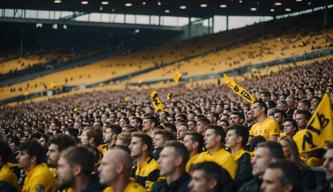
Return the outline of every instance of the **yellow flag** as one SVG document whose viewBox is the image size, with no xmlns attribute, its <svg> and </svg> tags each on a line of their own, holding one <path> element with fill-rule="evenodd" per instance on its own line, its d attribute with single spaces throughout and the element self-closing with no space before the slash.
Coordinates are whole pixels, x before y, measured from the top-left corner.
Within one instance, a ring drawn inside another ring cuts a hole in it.
<svg viewBox="0 0 333 192">
<path fill-rule="evenodd" d="M 326 141 L 333 141 L 333 132 L 332 113 L 330 100 L 329 95 L 325 93 L 315 112 L 313 114 L 307 125 L 307 127 L 303 130 L 298 131 L 293 138 L 297 145 L 299 152 L 306 152 L 325 147 L 326 145 Z"/>
<path fill-rule="evenodd" d="M 247 101 L 251 103 L 252 105 L 255 101 L 255 98 L 250 92 L 246 90 L 235 82 L 235 81 L 230 78 L 226 75 L 224 75 L 223 79 L 226 85 L 228 85 L 235 93 L 243 98 Z"/>
<path fill-rule="evenodd" d="M 174 75 L 173 78 L 174 81 L 178 84 L 180 82 L 182 75 L 178 70 Z"/>
<path fill-rule="evenodd" d="M 170 101 L 172 99 L 173 93 L 171 92 L 169 92 L 167 96 L 167 100 Z"/>
<path fill-rule="evenodd" d="M 154 92 L 150 92 L 152 93 L 150 94 L 153 106 L 156 112 L 163 111 L 164 107 L 164 106 L 161 100 L 158 96 L 158 95 L 157 91 L 152 91 Z"/>
</svg>

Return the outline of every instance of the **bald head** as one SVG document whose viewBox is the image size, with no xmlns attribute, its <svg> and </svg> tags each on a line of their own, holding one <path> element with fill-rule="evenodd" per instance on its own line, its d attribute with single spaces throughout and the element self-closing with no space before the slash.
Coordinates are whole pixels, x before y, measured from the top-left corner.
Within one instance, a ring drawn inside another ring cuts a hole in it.
<svg viewBox="0 0 333 192">
<path fill-rule="evenodd" d="M 100 182 L 103 184 L 106 184 L 111 186 L 118 182 L 118 180 L 125 179 L 129 180 L 131 165 L 131 161 L 130 154 L 125 150 L 121 148 L 115 147 L 106 152 L 104 156 L 98 169 L 100 178 Z"/>
</svg>

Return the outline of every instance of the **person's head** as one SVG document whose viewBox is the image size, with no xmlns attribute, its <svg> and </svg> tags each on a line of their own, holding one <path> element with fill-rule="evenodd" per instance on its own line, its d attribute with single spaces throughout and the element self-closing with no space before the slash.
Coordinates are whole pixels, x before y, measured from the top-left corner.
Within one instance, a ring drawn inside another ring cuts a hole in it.
<svg viewBox="0 0 333 192">
<path fill-rule="evenodd" d="M 290 118 L 287 118 L 283 124 L 284 132 L 287 136 L 293 136 L 296 132 L 298 130 L 297 123 L 294 119 Z"/>
<path fill-rule="evenodd" d="M 293 163 L 301 164 L 302 162 L 300 158 L 300 153 L 299 155 L 298 149 L 296 144 L 292 138 L 288 136 L 283 136 L 279 141 L 282 147 L 285 159 L 288 160 L 295 162 Z"/>
<path fill-rule="evenodd" d="M 188 126 L 186 125 L 188 124 L 183 123 L 179 123 L 181 124 L 178 124 L 176 128 L 177 130 L 177 140 L 182 141 L 184 139 L 185 135 L 189 130 Z"/>
<path fill-rule="evenodd" d="M 167 141 L 174 140 L 174 136 L 169 132 L 165 130 L 159 130 L 155 132 L 153 136 L 153 144 L 155 149 L 161 149 Z"/>
<path fill-rule="evenodd" d="M 245 117 L 243 113 L 244 112 L 240 112 L 234 111 L 236 112 L 232 112 L 229 117 L 229 122 L 231 126 L 236 125 L 240 125 L 244 123 Z"/>
<path fill-rule="evenodd" d="M 3 141 L 4 140 L 0 140 L 0 167 L 1 167 L 5 164 L 11 161 L 12 161 L 13 155 L 13 153 L 10 147 L 7 142 Z"/>
<path fill-rule="evenodd" d="M 86 147 L 80 146 L 73 146 L 64 150 L 61 154 L 58 162 L 57 171 L 57 176 L 62 184 L 67 184 L 71 186 L 75 183 L 76 178 L 80 177 L 84 177 L 89 178 L 92 173 L 94 170 L 95 156 L 93 152 Z"/>
<path fill-rule="evenodd" d="M 131 165 L 132 161 L 128 150 L 124 147 L 115 146 L 106 152 L 101 161 L 101 163 L 99 167 L 98 168 L 99 173 L 100 183 L 105 185 L 112 186 L 116 184 L 120 180 L 128 180 L 130 176 Z"/>
<path fill-rule="evenodd" d="M 136 128 L 138 132 L 139 131 L 142 129 L 142 125 L 143 123 L 142 119 L 138 117 L 134 117 L 134 119 L 133 117 L 130 123 L 130 125 Z"/>
<path fill-rule="evenodd" d="M 29 171 L 36 166 L 44 161 L 45 157 L 44 151 L 43 147 L 36 141 L 34 140 L 30 140 L 26 142 L 21 144 L 19 147 L 19 152 L 17 156 L 18 165 L 23 169 L 27 171 Z"/>
<path fill-rule="evenodd" d="M 331 141 L 327 146 L 327 150 L 324 156 L 324 161 L 323 165 L 325 169 L 326 173 L 326 179 L 328 180 L 332 180 L 333 178 L 333 144 Z"/>
<path fill-rule="evenodd" d="M 195 120 L 188 120 L 187 124 L 190 131 L 195 131 L 197 124 Z"/>
<path fill-rule="evenodd" d="M 117 136 L 117 139 L 115 144 L 118 145 L 129 147 L 129 146 L 131 142 L 131 134 L 127 132 L 123 132 Z"/>
<path fill-rule="evenodd" d="M 218 147 L 222 147 L 224 143 L 225 136 L 225 132 L 224 131 L 221 127 L 214 125 L 209 125 L 205 132 L 204 136 L 205 144 L 207 149 Z"/>
<path fill-rule="evenodd" d="M 261 187 L 261 191 L 266 192 L 294 192 L 299 190 L 299 180 L 301 177 L 301 171 L 297 165 L 292 162 L 288 161 L 280 161 L 273 163 L 264 171 Z"/>
<path fill-rule="evenodd" d="M 252 165 L 252 174 L 255 176 L 262 176 L 262 175 L 267 167 L 273 162 L 284 159 L 284 155 L 283 152 L 282 147 L 278 142 L 270 141 L 266 141 L 268 142 L 263 142 L 258 144 L 256 148 L 254 156 L 251 161 Z"/>
<path fill-rule="evenodd" d="M 230 149 L 237 148 L 235 147 L 243 148 L 245 147 L 248 141 L 249 136 L 249 132 L 247 128 L 247 127 L 240 125 L 235 125 L 228 128 L 226 136 L 226 147 Z"/>
<path fill-rule="evenodd" d="M 278 124 L 281 125 L 282 125 L 285 120 L 286 116 L 285 112 L 284 112 L 280 110 L 275 110 L 274 113 L 273 117 Z"/>
<path fill-rule="evenodd" d="M 300 129 L 304 129 L 306 127 L 307 123 L 310 119 L 311 117 L 311 113 L 309 111 L 301 110 L 297 110 L 295 114 L 295 119 L 297 123 L 297 127 Z"/>
<path fill-rule="evenodd" d="M 103 143 L 103 131 L 102 133 L 101 129 L 93 128 L 88 128 L 84 130 L 81 136 L 81 141 L 83 146 L 94 146 L 96 147 Z"/>
<path fill-rule="evenodd" d="M 150 153 L 153 148 L 153 143 L 152 138 L 148 135 L 140 132 L 136 132 L 132 134 L 131 143 L 129 146 L 131 157 L 135 159 L 143 156 L 147 156 L 148 157 Z"/>
<path fill-rule="evenodd" d="M 188 186 L 189 187 L 191 192 L 218 192 L 223 191 L 223 188 L 233 181 L 232 180 L 228 172 L 217 164 L 215 162 L 211 162 L 207 161 L 207 162 L 198 163 L 191 166 L 190 172 L 191 178 L 191 180 Z"/>
<path fill-rule="evenodd" d="M 252 105 L 251 104 L 251 109 L 253 112 L 253 114 L 254 118 L 259 119 L 257 118 L 266 117 L 267 115 L 267 109 L 268 109 L 266 104 L 262 101 L 259 100 L 257 101 Z"/>
<path fill-rule="evenodd" d="M 197 120 L 197 123 L 196 132 L 203 134 L 204 134 L 210 122 L 207 118 L 201 118 Z"/>
<path fill-rule="evenodd" d="M 218 120 L 219 116 L 217 113 L 213 112 L 209 112 L 207 116 L 207 118 L 211 123 L 216 124 Z"/>
<path fill-rule="evenodd" d="M 186 148 L 188 149 L 189 153 L 191 153 L 193 152 L 197 154 L 198 153 L 202 152 L 202 151 L 204 147 L 204 139 L 202 135 L 196 132 L 187 132 L 183 140 L 183 142 Z"/>
<path fill-rule="evenodd" d="M 58 161 L 60 157 L 61 152 L 71 146 L 74 146 L 75 144 L 74 140 L 69 136 L 64 134 L 61 134 L 51 137 L 49 144 L 47 155 L 47 159 L 48 165 L 52 167 L 56 167 Z"/>
<path fill-rule="evenodd" d="M 42 134 L 38 141 L 40 143 L 42 147 L 47 148 L 47 145 L 49 140 L 49 136 L 45 134 Z"/>
<path fill-rule="evenodd" d="M 148 115 L 144 117 L 143 122 L 143 126 L 142 131 L 147 133 L 151 131 L 159 125 L 158 120 L 155 116 L 151 115 Z"/>
<path fill-rule="evenodd" d="M 165 144 L 165 145 L 162 150 L 159 157 L 158 162 L 160 164 L 159 168 L 161 177 L 162 176 L 169 177 L 174 175 L 177 171 L 182 172 L 180 173 L 185 172 L 185 168 L 186 164 L 189 159 L 189 153 L 186 147 L 182 143 L 175 141 L 170 141 Z"/>
<path fill-rule="evenodd" d="M 116 141 L 117 137 L 122 131 L 121 127 L 117 125 L 111 124 L 113 125 L 109 125 L 105 127 L 103 133 L 104 143 L 114 144 L 115 143 L 111 143 Z"/>
<path fill-rule="evenodd" d="M 298 103 L 297 110 L 300 110 L 309 111 L 311 107 L 311 102 L 308 100 L 302 100 Z"/>
</svg>

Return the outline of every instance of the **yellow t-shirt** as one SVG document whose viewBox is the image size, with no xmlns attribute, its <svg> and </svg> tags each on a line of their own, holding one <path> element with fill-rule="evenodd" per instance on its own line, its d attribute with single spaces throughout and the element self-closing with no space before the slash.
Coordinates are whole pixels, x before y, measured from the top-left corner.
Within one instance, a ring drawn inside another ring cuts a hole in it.
<svg viewBox="0 0 333 192">
<path fill-rule="evenodd" d="M 127 186 L 124 190 L 123 192 L 146 192 L 146 189 L 139 184 L 132 180 L 130 180 L 129 184 Z M 108 187 L 104 189 L 103 192 L 113 192 L 113 191 L 112 187 Z"/>
<path fill-rule="evenodd" d="M 267 140 L 269 140 L 270 136 L 277 135 L 278 137 L 279 133 L 279 125 L 273 118 L 267 117 L 266 118 L 262 123 L 260 123 L 258 122 L 253 125 L 252 126 L 249 133 L 251 137 L 252 136 L 256 136 L 260 135 L 264 137 Z"/>
<path fill-rule="evenodd" d="M 236 161 L 229 152 L 225 150 L 223 148 L 218 151 L 214 153 L 209 153 L 211 152 L 207 151 L 200 153 L 195 162 L 192 163 L 198 163 L 207 161 L 211 161 L 216 163 L 225 168 L 233 179 L 235 179 L 236 174 L 238 166 L 237 162 Z"/>
<path fill-rule="evenodd" d="M 251 154 L 249 152 L 244 150 L 245 149 L 240 149 L 240 150 L 233 154 L 231 154 L 233 158 L 237 161 L 240 157 L 242 157 L 243 154 L 247 153 Z"/>
<path fill-rule="evenodd" d="M 30 171 L 26 176 L 23 187 L 22 192 L 33 192 L 45 190 L 43 191 L 47 192 L 54 192 L 57 186 L 57 181 L 49 170 L 48 166 L 46 164 L 42 163 L 40 164 L 39 164 Z"/>
<path fill-rule="evenodd" d="M 195 155 L 189 159 L 186 165 L 186 172 L 189 172 L 190 170 L 191 165 L 195 163 L 200 154 L 200 153 Z"/>
<path fill-rule="evenodd" d="M 12 165 L 9 163 L 5 163 L 7 164 L 4 164 L 0 170 L 0 181 L 5 181 L 7 182 L 18 189 L 17 177 L 13 171 L 11 169 Z"/>
</svg>

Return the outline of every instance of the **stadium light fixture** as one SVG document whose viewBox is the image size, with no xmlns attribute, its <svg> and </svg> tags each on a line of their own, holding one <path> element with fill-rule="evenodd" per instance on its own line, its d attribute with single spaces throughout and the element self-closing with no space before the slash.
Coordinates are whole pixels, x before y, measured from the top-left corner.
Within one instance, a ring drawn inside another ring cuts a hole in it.
<svg viewBox="0 0 333 192">
<path fill-rule="evenodd" d="M 256 7 L 252 7 L 251 6 L 250 11 L 257 11 L 257 8 Z"/>
<path fill-rule="evenodd" d="M 55 5 L 56 4 L 59 4 L 63 2 L 60 0 L 54 0 Z"/>
<path fill-rule="evenodd" d="M 200 6 L 201 8 L 205 8 L 209 5 L 205 4 L 201 4 Z"/>
<path fill-rule="evenodd" d="M 296 0 L 296 2 L 302 2 L 304 0 Z"/>
<path fill-rule="evenodd" d="M 287 12 L 290 12 L 292 10 L 289 8 L 285 8 L 286 13 Z"/>
<path fill-rule="evenodd" d="M 271 12 L 275 12 L 275 9 L 271 8 L 270 11 Z"/>
<path fill-rule="evenodd" d="M 110 3 L 107 1 L 101 1 L 101 4 L 104 5 L 108 5 Z"/>
<path fill-rule="evenodd" d="M 157 4 L 159 6 L 163 5 L 162 4 L 161 1 L 158 1 Z"/>
<path fill-rule="evenodd" d="M 87 5 L 89 2 L 85 0 L 83 1 L 81 1 L 82 6 L 83 5 Z"/>
<path fill-rule="evenodd" d="M 222 4 L 218 7 L 222 8 L 226 8 L 228 6 L 226 4 Z"/>
<path fill-rule="evenodd" d="M 142 5 L 146 5 L 146 2 L 144 1 L 143 0 Z"/>
<path fill-rule="evenodd" d="M 188 8 L 184 5 L 182 5 L 181 4 L 180 9 L 184 10 Z"/>
<path fill-rule="evenodd" d="M 127 7 L 130 7 L 134 4 L 130 3 L 125 3 L 126 8 Z"/>
<path fill-rule="evenodd" d="M 277 6 L 281 6 L 283 4 L 280 2 L 275 2 L 275 4 L 273 5 Z"/>
<path fill-rule="evenodd" d="M 167 13 L 170 13 L 170 10 L 167 9 L 163 12 Z"/>
</svg>

